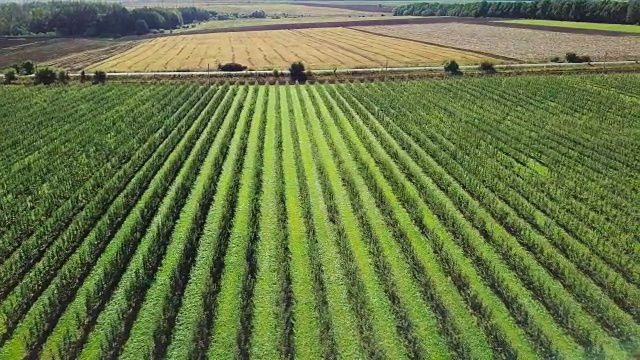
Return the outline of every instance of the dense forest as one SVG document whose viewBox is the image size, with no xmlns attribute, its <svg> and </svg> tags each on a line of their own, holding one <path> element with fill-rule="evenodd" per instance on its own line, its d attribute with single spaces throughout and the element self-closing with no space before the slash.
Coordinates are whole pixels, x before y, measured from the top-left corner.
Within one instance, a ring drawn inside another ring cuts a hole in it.
<svg viewBox="0 0 640 360">
<path fill-rule="evenodd" d="M 5 36 L 41 34 L 55 34 L 60 36 L 109 37 L 114 37 L 137 34 L 144 34 L 162 29 L 175 29 L 184 25 L 207 20 L 216 15 L 215 12 L 192 7 L 170 8 L 143 8 L 130 10 L 119 4 L 113 4 L 86 2 L 34 2 L 23 4 L 9 3 L 0 5 L 0 35 Z"/>
<path fill-rule="evenodd" d="M 491 17 L 506 18 L 520 18 L 594 22 L 603 23 L 640 24 L 640 0 L 632 0 L 628 2 L 605 0 L 537 0 L 530 2 L 489 2 L 485 1 L 470 3 L 416 3 L 399 6 L 394 9 L 394 15 L 433 16 Z"/>
</svg>

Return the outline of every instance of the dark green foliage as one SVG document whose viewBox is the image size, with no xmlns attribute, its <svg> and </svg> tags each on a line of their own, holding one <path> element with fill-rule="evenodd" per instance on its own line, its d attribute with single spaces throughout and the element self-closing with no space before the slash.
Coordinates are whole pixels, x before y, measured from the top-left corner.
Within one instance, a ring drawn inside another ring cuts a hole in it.
<svg viewBox="0 0 640 360">
<path fill-rule="evenodd" d="M 9 84 L 16 80 L 17 78 L 16 74 L 15 69 L 11 68 L 9 68 L 5 70 L 4 75 L 4 82 L 5 84 Z"/>
<path fill-rule="evenodd" d="M 121 36 L 139 34 L 144 30 L 142 21 L 146 22 L 148 29 L 172 29 L 181 27 L 185 24 L 206 21 L 218 14 L 215 12 L 193 7 L 167 8 L 142 8 L 130 10 L 120 4 L 89 2 L 33 2 L 23 4 L 19 6 L 14 3 L 0 4 L 0 35 L 56 34 L 63 36 Z"/>
<path fill-rule="evenodd" d="M 462 73 L 460 72 L 458 63 L 454 60 L 448 60 L 444 65 L 444 71 L 449 74 L 452 75 L 462 75 Z"/>
<path fill-rule="evenodd" d="M 626 22 L 630 24 L 640 24 L 640 0 L 630 0 L 628 4 L 626 18 Z"/>
<path fill-rule="evenodd" d="M 550 62 L 557 63 L 561 63 L 562 61 L 561 57 L 555 56 L 550 59 Z"/>
<path fill-rule="evenodd" d="M 38 69 L 35 74 L 34 80 L 34 84 L 39 85 L 50 85 L 55 83 L 58 77 L 56 71 L 50 68 L 44 67 L 45 68 Z"/>
<path fill-rule="evenodd" d="M 590 56 L 586 55 L 582 56 L 578 56 L 577 54 L 572 52 L 568 52 L 567 54 L 566 52 L 565 58 L 566 62 L 571 63 L 585 63 L 591 62 L 591 60 Z"/>
<path fill-rule="evenodd" d="M 67 72 L 63 70 L 59 70 L 57 74 L 57 82 L 63 84 L 67 84 L 70 78 Z"/>
<path fill-rule="evenodd" d="M 303 63 L 301 62 L 296 62 L 292 63 L 289 69 L 290 74 L 290 78 L 293 83 L 304 83 L 307 81 L 308 77 L 307 73 L 305 71 L 305 67 Z"/>
<path fill-rule="evenodd" d="M 21 67 L 21 69 L 20 73 L 24 75 L 31 75 L 34 73 L 35 69 L 35 65 L 32 61 L 28 61 L 28 60 L 22 63 L 20 67 Z"/>
<path fill-rule="evenodd" d="M 248 16 L 251 18 L 266 18 L 266 13 L 262 10 L 258 10 L 260 11 L 255 11 Z"/>
<path fill-rule="evenodd" d="M 96 71 L 93 76 L 93 84 L 104 84 L 106 81 L 107 76 L 105 72 L 103 71 Z"/>
<path fill-rule="evenodd" d="M 478 69 L 483 72 L 489 74 L 493 74 L 497 72 L 494 66 L 491 62 L 485 61 L 480 64 Z"/>
<path fill-rule="evenodd" d="M 487 17 L 541 19 L 569 21 L 578 21 L 604 23 L 625 23 L 634 24 L 640 22 L 640 0 L 634 0 L 630 2 L 602 0 L 587 1 L 583 0 L 537 0 L 532 2 L 520 1 L 513 1 L 461 3 L 413 3 L 396 7 L 393 15 L 432 16 Z"/>
<path fill-rule="evenodd" d="M 241 64 L 237 63 L 229 63 L 225 64 L 219 64 L 218 67 L 218 71 L 235 72 L 243 71 L 247 70 L 247 67 Z"/>
<path fill-rule="evenodd" d="M 137 19 L 135 25 L 135 30 L 137 35 L 143 35 L 149 33 L 149 27 L 147 23 L 144 19 Z"/>
</svg>

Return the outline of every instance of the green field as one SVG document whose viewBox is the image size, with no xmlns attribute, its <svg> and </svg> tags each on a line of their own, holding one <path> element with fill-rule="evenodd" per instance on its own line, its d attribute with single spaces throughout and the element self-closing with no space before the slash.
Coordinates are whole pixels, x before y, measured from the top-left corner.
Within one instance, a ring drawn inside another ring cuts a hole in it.
<svg viewBox="0 0 640 360">
<path fill-rule="evenodd" d="M 104 86 L 0 86 L 0 358 L 121 359 L 341 358 L 526 359 L 551 358 L 628 358 L 640 352 L 640 172 L 640 75 L 611 75 L 458 79 L 436 81 L 298 85 L 109 84 Z"/>
<path fill-rule="evenodd" d="M 562 27 L 571 28 L 588 29 L 610 31 L 622 32 L 640 34 L 640 26 L 636 25 L 614 24 L 578 22 L 547 20 L 506 20 L 501 22 L 527 25 L 548 26 Z"/>
</svg>

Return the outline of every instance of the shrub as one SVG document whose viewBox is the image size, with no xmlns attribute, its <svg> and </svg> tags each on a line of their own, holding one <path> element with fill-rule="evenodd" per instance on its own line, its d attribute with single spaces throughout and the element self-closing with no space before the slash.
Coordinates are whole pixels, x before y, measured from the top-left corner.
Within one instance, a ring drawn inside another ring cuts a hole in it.
<svg viewBox="0 0 640 360">
<path fill-rule="evenodd" d="M 565 60 L 569 63 L 576 63 L 580 62 L 577 54 L 573 52 L 569 52 L 565 54 Z"/>
<path fill-rule="evenodd" d="M 275 69 L 274 71 L 273 69 L 273 75 L 275 78 L 279 78 L 280 77 L 280 73 L 279 70 Z"/>
<path fill-rule="evenodd" d="M 458 63 L 454 60 L 448 60 L 444 65 L 444 71 L 449 74 L 452 75 L 461 75 L 462 73 L 460 72 Z"/>
<path fill-rule="evenodd" d="M 41 84 L 44 85 L 50 85 L 56 82 L 57 78 L 57 74 L 56 74 L 55 70 L 46 67 L 44 68 L 39 69 L 35 72 L 34 83 L 37 85 Z"/>
<path fill-rule="evenodd" d="M 4 82 L 5 84 L 9 84 L 16 80 L 17 79 L 16 72 L 14 68 L 9 68 L 5 70 L 4 75 Z"/>
<path fill-rule="evenodd" d="M 68 82 L 70 78 L 67 72 L 63 70 L 59 70 L 57 74 L 57 82 L 63 84 L 69 83 Z"/>
<path fill-rule="evenodd" d="M 556 56 L 550 59 L 551 62 L 556 63 L 561 63 L 562 61 L 560 57 Z"/>
<path fill-rule="evenodd" d="M 247 67 L 243 65 L 236 63 L 228 63 L 223 65 L 219 63 L 218 67 L 219 71 L 232 72 L 236 72 L 243 71 L 247 70 Z"/>
<path fill-rule="evenodd" d="M 85 70 L 82 70 L 80 74 L 80 82 L 83 83 L 87 81 L 88 79 L 88 77 L 86 75 Z"/>
<path fill-rule="evenodd" d="M 591 62 L 591 60 L 590 56 L 586 55 L 582 56 L 578 56 L 577 54 L 572 52 L 568 52 L 565 56 L 566 61 L 570 63 L 578 63 Z"/>
<path fill-rule="evenodd" d="M 294 83 L 298 82 L 299 83 L 305 83 L 308 79 L 304 64 L 301 62 L 296 62 L 292 63 L 289 69 L 290 77 L 291 81 Z"/>
<path fill-rule="evenodd" d="M 485 61 L 480 64 L 478 69 L 483 72 L 489 74 L 494 74 L 498 71 L 496 71 L 494 66 L 491 62 Z"/>
<path fill-rule="evenodd" d="M 105 72 L 103 71 L 96 71 L 93 76 L 93 84 L 104 84 L 106 81 L 107 76 Z"/>
<path fill-rule="evenodd" d="M 33 62 L 29 61 L 24 61 L 21 65 L 21 73 L 25 75 L 30 75 L 34 74 L 35 69 L 35 65 Z"/>
</svg>

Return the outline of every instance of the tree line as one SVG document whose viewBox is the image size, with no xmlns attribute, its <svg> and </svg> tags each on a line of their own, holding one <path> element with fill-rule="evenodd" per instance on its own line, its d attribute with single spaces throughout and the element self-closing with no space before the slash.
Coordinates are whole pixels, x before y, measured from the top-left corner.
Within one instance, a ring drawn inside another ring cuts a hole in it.
<svg viewBox="0 0 640 360">
<path fill-rule="evenodd" d="M 216 12 L 193 7 L 167 8 L 144 8 L 129 10 L 120 4 L 89 2 L 33 2 L 22 4 L 12 3 L 0 4 L 0 36 L 17 36 L 41 34 L 55 34 L 59 36 L 104 37 L 116 37 L 136 34 L 140 35 L 148 33 L 154 30 L 167 29 L 175 29 L 185 25 L 208 20 L 217 15 Z"/>
<path fill-rule="evenodd" d="M 626 24 L 640 24 L 640 0 L 631 0 L 627 2 L 607 0 L 536 0 L 532 1 L 491 2 L 486 1 L 470 3 L 415 3 L 399 6 L 394 9 L 394 15 L 401 16 L 450 16 L 473 17 L 521 18 L 569 21 Z"/>
</svg>

